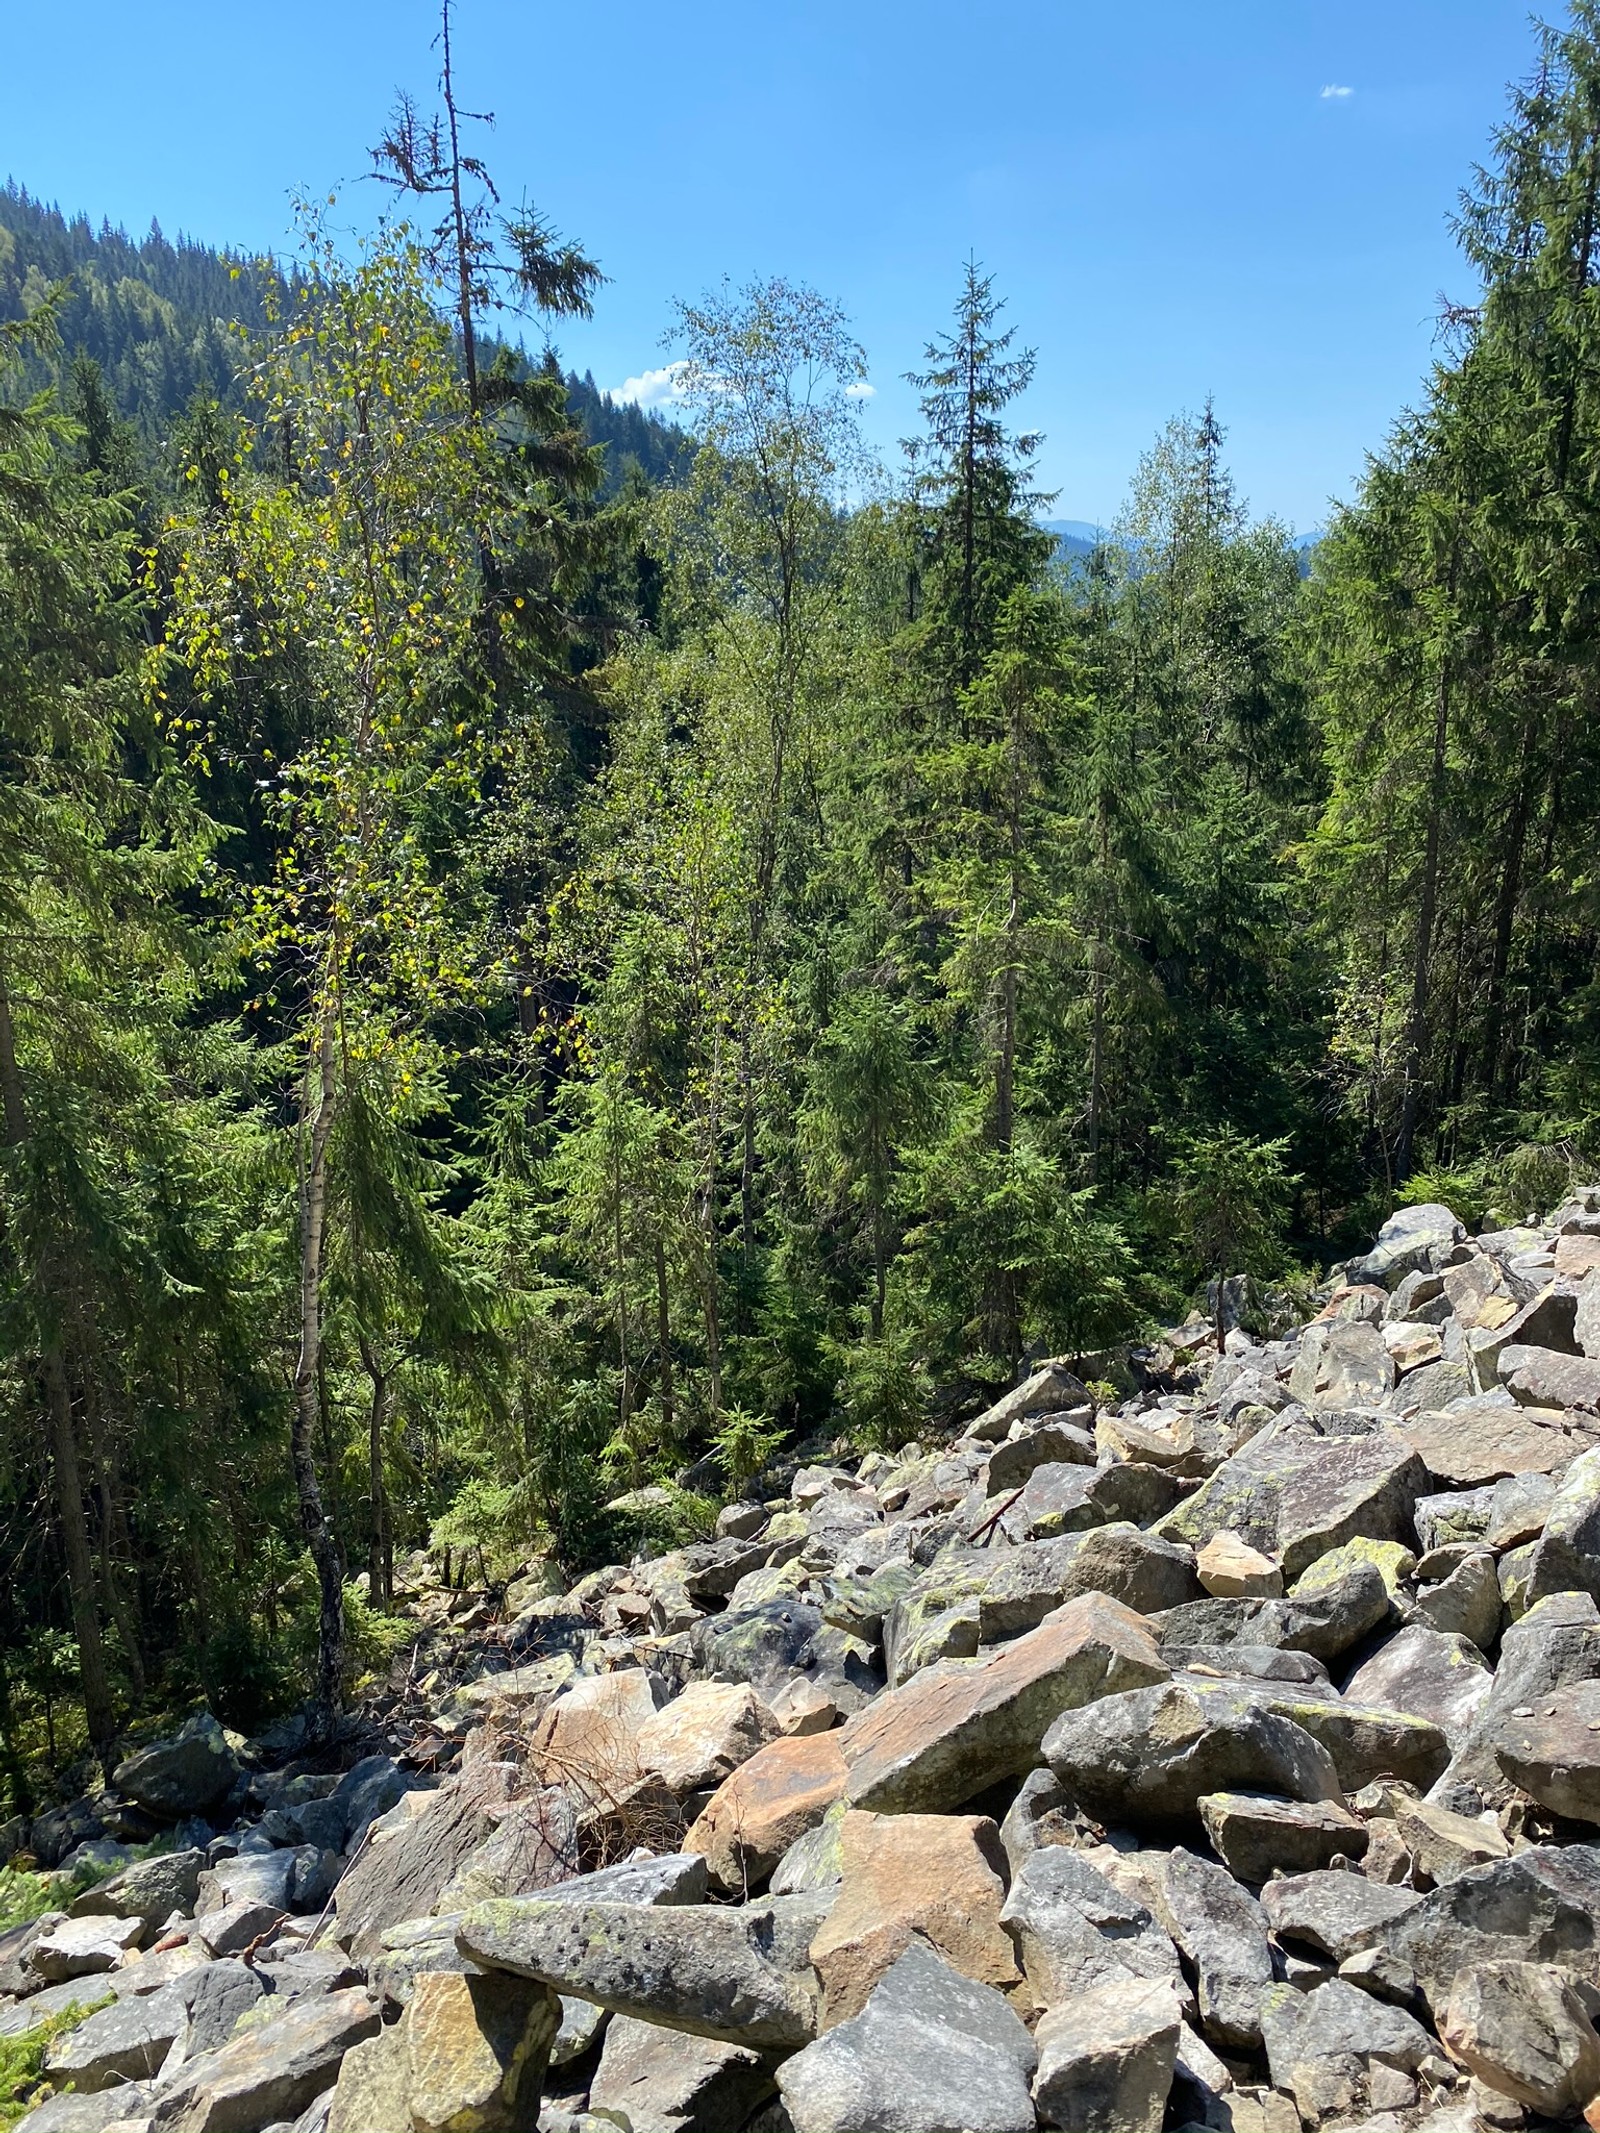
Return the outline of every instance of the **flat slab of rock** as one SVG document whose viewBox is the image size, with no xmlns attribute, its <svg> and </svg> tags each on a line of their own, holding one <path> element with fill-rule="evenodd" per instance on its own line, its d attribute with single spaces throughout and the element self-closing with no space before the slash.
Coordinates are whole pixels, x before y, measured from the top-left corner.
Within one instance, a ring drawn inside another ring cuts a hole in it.
<svg viewBox="0 0 1600 2133">
<path fill-rule="evenodd" d="M 33 1971 L 50 1983 L 64 1983 L 115 1969 L 125 1951 L 137 1943 L 145 1930 L 143 1920 L 101 1916 L 64 1919 L 34 1940 L 29 1959 Z"/>
<path fill-rule="evenodd" d="M 712 1879 L 727 1893 L 761 1886 L 789 1847 L 816 1825 L 843 1794 L 848 1770 L 837 1731 L 779 1739 L 764 1747 L 725 1780 L 684 1838 L 685 1849 L 704 1856 Z"/>
<path fill-rule="evenodd" d="M 922 1938 L 967 1978 L 1004 1989 L 1019 1979 L 1014 1949 L 1002 1925 L 1006 1864 L 995 1824 L 987 1818 L 954 1815 L 882 1814 L 848 1811 L 839 1830 L 840 1891 L 810 1948 L 810 1960 L 824 1989 L 824 2026 L 859 2014 L 880 1979 L 916 1936 Z"/>
<path fill-rule="evenodd" d="M 366 1849 L 352 1862 L 339 1886 L 335 1900 L 340 1926 L 352 1932 L 351 1953 L 360 1961 L 377 1957 L 385 1930 L 433 1912 L 445 1887 L 472 1851 L 492 1832 L 493 1810 L 510 1802 L 517 1774 L 506 1764 L 479 1764 L 430 1794 L 408 1793 L 373 1826 Z"/>
<path fill-rule="evenodd" d="M 465 1913 L 456 1937 L 462 1954 L 482 1966 L 539 1979 L 561 1994 L 588 1999 L 615 2012 L 758 2050 L 795 2050 L 816 2032 L 816 2000 L 805 1956 L 821 1912 L 809 1897 L 786 1898 L 736 1909 L 703 1906 L 654 1908 L 611 1902 L 563 1902 L 551 1896 L 501 1898 Z"/>
<path fill-rule="evenodd" d="M 1457 1487 L 1474 1487 L 1526 1472 L 1547 1472 L 1567 1464 L 1575 1448 L 1564 1432 L 1531 1421 L 1519 1406 L 1462 1411 L 1442 1410 L 1421 1412 L 1397 1424 L 1397 1433 L 1412 1445 L 1435 1481 Z"/>
<path fill-rule="evenodd" d="M 1295 1873 L 1325 1868 L 1338 1856 L 1354 1859 L 1364 1854 L 1368 1841 L 1367 1825 L 1342 1805 L 1331 1800 L 1299 1801 L 1243 1790 L 1209 1794 L 1195 1803 L 1210 1842 L 1231 1873 L 1244 1883 L 1263 1885 L 1275 1871 Z"/>
<path fill-rule="evenodd" d="M 157 2075 L 173 2044 L 188 2033 L 189 2015 L 180 1992 L 170 1985 L 157 1993 L 127 1996 L 95 2014 L 53 2041 L 45 2057 L 45 2071 L 61 2085 L 71 2084 L 80 2093 L 91 2094 L 128 2082 L 145 2082 Z"/>
<path fill-rule="evenodd" d="M 1264 1885 L 1260 1904 L 1274 1934 L 1295 1938 L 1341 1962 L 1381 1938 L 1384 1927 L 1423 1900 L 1415 1890 L 1371 1881 L 1357 1873 L 1320 1871 L 1274 1878 Z"/>
<path fill-rule="evenodd" d="M 1001 1993 L 961 1975 L 920 1943 L 908 1949 L 882 1978 L 862 2012 L 837 2026 L 778 2068 L 777 2083 L 794 2133 L 862 2133 L 863 2128 L 887 2128 L 889 2133 L 1031 2133 L 1036 2121 L 1028 2087 L 1038 2059 L 1033 2039 Z"/>
<path fill-rule="evenodd" d="M 1092 1593 L 1070 1600 L 1049 1620 L 984 1661 L 933 1668 L 879 1698 L 845 1730 L 846 1795 L 854 1806 L 885 1811 L 939 1810 L 959 1806 L 999 1780 L 1034 1767 L 1042 1739 L 1057 1716 L 1102 1696 L 1165 1678 L 1167 1671 L 1145 1619 L 1113 1600 Z"/>
<path fill-rule="evenodd" d="M 966 1428 L 965 1435 L 980 1442 L 997 1443 L 1006 1437 L 1014 1423 L 1037 1414 L 1064 1412 L 1090 1403 L 1086 1386 L 1064 1366 L 1049 1364 L 1032 1374 L 1025 1382 L 1009 1391 Z"/>
</svg>

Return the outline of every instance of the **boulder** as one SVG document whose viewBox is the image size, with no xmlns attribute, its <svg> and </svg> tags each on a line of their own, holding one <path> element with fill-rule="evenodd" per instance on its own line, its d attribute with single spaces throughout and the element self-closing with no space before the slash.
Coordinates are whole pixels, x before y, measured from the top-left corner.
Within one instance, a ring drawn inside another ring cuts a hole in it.
<svg viewBox="0 0 1600 2133">
<path fill-rule="evenodd" d="M 1380 1406 L 1395 1383 L 1395 1366 L 1380 1328 L 1351 1319 L 1314 1323 L 1305 1329 L 1289 1382 L 1290 1397 L 1309 1408 L 1339 1410 Z"/>
<path fill-rule="evenodd" d="M 1409 1609 L 1416 1625 L 1468 1641 L 1482 1652 L 1492 1648 L 1499 1635 L 1503 1609 L 1495 1561 L 1488 1549 L 1476 1549 L 1464 1555 L 1441 1581 L 1419 1588 Z"/>
<path fill-rule="evenodd" d="M 248 2133 L 296 2118 L 315 2098 L 334 2085 L 345 2053 L 380 2029 L 379 2011 L 363 1990 L 353 1989 L 294 2002 L 268 2023 L 244 2031 L 215 2050 L 186 2061 L 173 2085 L 162 2092 L 152 2117 L 156 2128 L 181 2128 L 183 2133 Z"/>
<path fill-rule="evenodd" d="M 776 1719 L 748 1684 L 692 1682 L 681 1694 L 644 1721 L 634 1739 L 642 1768 L 660 1777 L 670 1791 L 680 1796 L 717 1785 L 779 1733 Z"/>
<path fill-rule="evenodd" d="M 592 1805 L 620 1803 L 636 1790 L 644 1774 L 638 1736 L 664 1700 L 665 1686 L 660 1677 L 642 1667 L 626 1667 L 610 1673 L 580 1677 L 547 1707 L 534 1730 L 529 1750 L 546 1783 L 564 1783 Z"/>
<path fill-rule="evenodd" d="M 499 1973 L 483 1976 L 435 1972 L 419 1976 L 405 2017 L 410 2133 L 518 2133 L 534 2115 L 561 2013 L 556 1995 L 540 1983 Z"/>
<path fill-rule="evenodd" d="M 1396 1424 L 1397 1433 L 1414 1448 L 1434 1482 L 1457 1487 L 1474 1487 L 1528 1471 L 1549 1471 L 1565 1464 L 1573 1455 L 1574 1446 L 1564 1432 L 1535 1421 L 1518 1405 L 1422 1411 Z"/>
<path fill-rule="evenodd" d="M 1159 1535 L 1200 1548 L 1218 1532 L 1237 1532 L 1249 1545 L 1279 1560 L 1286 1580 L 1294 1580 L 1319 1557 L 1350 1539 L 1409 1540 L 1411 1507 L 1426 1488 L 1426 1470 L 1413 1448 L 1391 1429 L 1350 1437 L 1326 1438 L 1287 1418 L 1268 1426 L 1229 1459 L 1199 1489 L 1158 1524 Z"/>
<path fill-rule="evenodd" d="M 547 1895 L 499 1899 L 465 1913 L 456 1936 L 460 1952 L 479 1965 L 538 1979 L 562 1994 L 589 2000 L 609 2010 L 758 2050 L 795 2050 L 809 2040 L 816 2027 L 815 1986 L 807 1981 L 806 1952 L 822 1916 L 815 1898 L 788 1897 L 731 1909 L 704 1906 L 655 1908 L 616 1902 L 567 1902 Z"/>
<path fill-rule="evenodd" d="M 797 1672 L 807 1675 L 845 1712 L 858 1710 L 880 1688 L 882 1678 L 872 1649 L 859 1638 L 826 1623 L 819 1609 L 792 1598 L 776 1598 L 746 1607 L 731 1603 L 727 1611 L 697 1620 L 689 1638 L 701 1670 L 712 1678 L 749 1683 L 765 1698 Z"/>
<path fill-rule="evenodd" d="M 1349 1282 L 1377 1284 L 1392 1291 L 1407 1274 L 1432 1268 L 1437 1260 L 1441 1263 L 1466 1234 L 1461 1223 L 1447 1206 L 1431 1203 L 1397 1210 L 1382 1226 L 1371 1251 L 1346 1267 L 1346 1277 Z"/>
<path fill-rule="evenodd" d="M 1529 1563 L 1525 1591 L 1527 1604 L 1557 1593 L 1585 1592 L 1600 1600 L 1600 1446 L 1575 1458 L 1556 1490 Z M 1591 1366 L 1600 1372 L 1600 1362 Z"/>
<path fill-rule="evenodd" d="M 1432 2040 L 1412 2015 L 1342 1979 L 1331 1979 L 1304 1996 L 1282 1985 L 1267 1996 L 1263 2014 L 1263 2031 L 1274 2088 L 1291 2093 L 1305 2125 L 1315 2125 L 1322 2117 L 1363 2109 L 1371 2102 L 1377 2068 L 1412 2076 L 1433 2050 Z"/>
<path fill-rule="evenodd" d="M 712 1880 L 726 1892 L 759 1888 L 794 1842 L 817 1825 L 844 1792 L 847 1770 L 839 1734 L 832 1732 L 776 1739 L 729 1775 L 682 1840 L 687 1851 L 704 1855 Z"/>
<path fill-rule="evenodd" d="M 885 1811 L 933 1810 L 960 1806 L 992 1784 L 1035 1766 L 1043 1735 L 1059 1714 L 1111 1693 L 1163 1678 L 1167 1673 L 1145 1620 L 1114 1600 L 1090 1593 L 1073 1599 L 1038 1628 L 974 1665 L 945 1665 L 920 1674 L 905 1686 L 882 1696 L 847 1727 L 842 1743 L 848 1768 L 846 1794 L 854 1806 Z"/>
<path fill-rule="evenodd" d="M 1450 1759 L 1450 1746 L 1442 1730 L 1429 1720 L 1383 1707 L 1358 1703 L 1343 1696 L 1305 1692 L 1271 1682 L 1252 1684 L 1247 1693 L 1253 1700 L 1286 1719 L 1320 1743 L 1330 1756 L 1342 1788 L 1352 1793 L 1383 1777 L 1396 1777 L 1421 1789 L 1433 1783 L 1444 1771 Z"/>
<path fill-rule="evenodd" d="M 493 1828 L 493 1811 L 511 1801 L 517 1775 L 508 1764 L 476 1763 L 432 1793 L 409 1793 L 370 1828 L 367 1844 L 340 1881 L 335 1899 L 341 1933 L 358 1961 L 377 1955 L 385 1928 L 431 1913 L 452 1877 Z"/>
<path fill-rule="evenodd" d="M 1070 1371 L 1060 1364 L 1047 1364 L 990 1406 L 978 1419 L 967 1426 L 965 1435 L 981 1443 L 1000 1443 L 1008 1434 L 1013 1424 L 1038 1414 L 1065 1412 L 1091 1403 L 1086 1386 Z"/>
<path fill-rule="evenodd" d="M 147 2082 L 156 2076 L 176 2041 L 188 2034 L 189 2018 L 182 1993 L 171 1984 L 159 1991 L 142 1995 L 129 1994 L 94 2014 L 52 2041 L 45 2055 L 44 2070 L 59 2087 L 70 2084 L 81 2094 L 95 2094 L 128 2082 Z"/>
<path fill-rule="evenodd" d="M 1600 1679 L 1600 1611 L 1590 1593 L 1571 1592 L 1544 1598 L 1504 1633 L 1492 1687 L 1432 1796 L 1457 1811 L 1476 1814 L 1486 1803 L 1506 1798 L 1510 1787 L 1495 1750 L 1499 1726 L 1521 1708 L 1535 1708 L 1558 1689 L 1573 1683 Z"/>
<path fill-rule="evenodd" d="M 140 1860 L 92 1888 L 85 1888 L 72 1907 L 76 1919 L 108 1911 L 115 1918 L 141 1918 L 146 1926 L 159 1926 L 176 1911 L 192 1911 L 201 1886 L 201 1874 L 205 1869 L 205 1851 L 160 1851 L 151 1858 Z"/>
<path fill-rule="evenodd" d="M 1349 1677 L 1344 1695 L 1355 1703 L 1387 1707 L 1437 1726 L 1453 1749 L 1464 1739 L 1493 1686 L 1493 1676 L 1477 1646 L 1464 1638 L 1415 1624 L 1402 1629 Z"/>
<path fill-rule="evenodd" d="M 1578 1409 L 1592 1413 L 1600 1408 L 1600 1360 L 1513 1342 L 1501 1348 L 1496 1365 L 1501 1381 L 1521 1405 L 1555 1410 Z"/>
<path fill-rule="evenodd" d="M 1014 1941 L 1030 1989 L 1039 2003 L 1050 2008 L 1103 1985 L 1116 1986 L 1132 1979 L 1163 1984 L 1175 2003 L 1188 1997 L 1176 1947 L 1146 1906 L 1120 1890 L 1075 1850 L 1053 1845 L 1033 1852 L 1023 1863 L 999 1915 Z"/>
<path fill-rule="evenodd" d="M 1295 1873 L 1325 1868 L 1337 1857 L 1360 1858 L 1368 1843 L 1367 1825 L 1335 1800 L 1297 1801 L 1263 1793 L 1241 1790 L 1208 1794 L 1195 1803 L 1212 1847 L 1231 1873 L 1242 1882 L 1260 1886 L 1275 1872 Z"/>
<path fill-rule="evenodd" d="M 1511 1782 L 1554 1813 L 1583 1822 L 1600 1823 L 1600 1679 L 1564 1685 L 1532 1706 L 1498 1716 L 1492 1738 L 1494 1751 L 1504 1774 Z"/>
<path fill-rule="evenodd" d="M 435 1900 L 439 1911 L 454 1912 L 491 1897 L 530 1891 L 566 1880 L 577 1871 L 580 1855 L 579 1803 L 565 1786 L 546 1786 L 504 1808 L 490 1833 L 465 1855 Z"/>
<path fill-rule="evenodd" d="M 1457 1974 L 1439 2023 L 1440 2037 L 1452 2055 L 1490 2089 L 1534 2111 L 1562 2122 L 1575 2122 L 1600 2090 L 1600 2045 L 1583 2000 L 1564 1977 L 1545 1966 L 1511 1960 L 1468 1964 Z"/>
<path fill-rule="evenodd" d="M 780 2065 L 776 2079 L 793 2133 L 861 2133 L 868 2127 L 887 2133 L 1031 2133 L 1036 2121 L 1028 2087 L 1038 2059 L 1033 2039 L 1000 1992 L 962 1976 L 925 1945 L 914 1942 L 881 1979 L 864 2009 Z"/>
<path fill-rule="evenodd" d="M 1381 1572 L 1373 1562 L 1359 1560 L 1332 1583 L 1284 1599 L 1213 1599 L 1166 1611 L 1153 1620 L 1165 1655 L 1173 1648 L 1238 1645 L 1302 1651 L 1324 1662 L 1341 1656 L 1391 1615 L 1391 1600 Z"/>
<path fill-rule="evenodd" d="M 1179 1846 L 1168 1855 L 1163 1879 L 1161 1916 L 1195 1973 L 1200 2020 L 1208 2036 L 1226 2047 L 1250 2049 L 1260 2044 L 1260 1998 L 1274 1978 L 1263 1908 L 1229 1872 Z"/>
<path fill-rule="evenodd" d="M 1097 1445 L 1093 1433 L 1060 1419 L 1053 1418 L 999 1444 L 988 1462 L 986 1489 L 990 1498 L 1021 1488 L 1036 1469 L 1047 1464 L 1080 1464 L 1093 1467 L 1097 1460 Z"/>
<path fill-rule="evenodd" d="M 1293 1798 L 1342 1804 L 1342 1789 L 1329 1751 L 1294 1722 L 1228 1686 L 1203 1687 L 1193 1678 L 1111 1696 L 1058 1718 L 1043 1739 L 1043 1754 L 1065 1786 L 1089 1812 L 1106 1821 L 1164 1825 L 1192 1818 L 1199 1796 L 1240 1787 L 1271 1787 Z"/>
<path fill-rule="evenodd" d="M 1262 1889 L 1261 1907 L 1274 1935 L 1304 1943 L 1340 1963 L 1382 1937 L 1384 1927 L 1423 1900 L 1415 1890 L 1373 1881 L 1358 1873 L 1321 1870 L 1271 1878 Z"/>
<path fill-rule="evenodd" d="M 135 1751 L 116 1767 L 113 1780 L 117 1790 L 154 1814 L 170 1819 L 207 1812 L 225 1798 L 240 1775 L 238 1762 L 219 1724 L 208 1712 L 193 1717 L 178 1734 Z"/>
<path fill-rule="evenodd" d="M 607 2025 L 600 2061 L 590 2086 L 589 2108 L 595 2115 L 618 2114 L 633 2133 L 726 2133 L 726 2128 L 742 2126 L 773 2091 L 773 2077 L 761 2055 L 748 2049 L 625 2017 L 613 2017 Z"/>
<path fill-rule="evenodd" d="M 1130 1521 L 1142 1526 L 1169 1510 L 1181 1492 L 1177 1480 L 1158 1466 L 1131 1463 L 1088 1466 L 1077 1463 L 1053 1463 L 1035 1468 L 1018 1497 L 1000 1516 L 1001 1532 L 1016 1542 L 1028 1537 L 1046 1538 L 1084 1530 L 1106 1522 Z"/>
<path fill-rule="evenodd" d="M 1395 1802 L 1395 1826 L 1412 1860 L 1414 1877 L 1424 1886 L 1442 1885 L 1471 1869 L 1510 1855 L 1510 1847 L 1493 1815 L 1465 1816 L 1432 1802 L 1400 1799 Z"/>
<path fill-rule="evenodd" d="M 1200 1585 L 1212 1597 L 1267 1598 L 1282 1596 L 1283 1588 L 1282 1569 L 1275 1559 L 1250 1545 L 1236 1532 L 1225 1530 L 1213 1533 L 1196 1555 L 1195 1566 Z"/>
<path fill-rule="evenodd" d="M 1554 1965 L 1593 1985 L 1600 1985 L 1600 1852 L 1590 1846 L 1535 1846 L 1459 1875 L 1391 1924 L 1385 1931 L 1384 1945 L 1410 1967 L 1429 2006 L 1438 2014 L 1447 2005 L 1458 1971 L 1473 1963 L 1508 1960 Z"/>
<path fill-rule="evenodd" d="M 979 1644 L 991 1644 L 1034 1628 L 1063 1603 L 1082 1594 L 1101 1593 L 1144 1615 L 1171 1608 L 1199 1597 L 1190 1550 L 1160 1539 L 1123 1520 L 1051 1540 L 1025 1543 L 982 1565 L 975 1591 Z"/>
<path fill-rule="evenodd" d="M 1180 2030 L 1179 2010 L 1171 1992 L 1161 1984 L 1126 1982 L 1089 1990 L 1046 2013 L 1035 2036 L 1040 2060 L 1033 2094 L 1042 2121 L 1067 2133 L 1102 2133 L 1113 2126 L 1120 2133 L 1160 2133 L 1176 2064 Z"/>
<path fill-rule="evenodd" d="M 62 1919 L 34 1939 L 28 1961 L 36 1976 L 54 1984 L 90 1977 L 116 1968 L 126 1950 L 136 1945 L 145 1931 L 142 1919 L 99 1915 Z"/>
<path fill-rule="evenodd" d="M 826 2027 L 861 2012 L 876 1984 L 916 1936 L 924 1940 L 964 1976 L 1001 1988 L 1016 1984 L 1019 1975 L 1011 1942 L 1001 1924 L 1006 1864 L 994 1823 L 985 1817 L 945 1815 L 886 1815 L 847 1811 L 839 1832 L 840 1883 L 838 1893 L 810 1949 L 810 1960 L 824 1989 L 823 2023 Z"/>
</svg>

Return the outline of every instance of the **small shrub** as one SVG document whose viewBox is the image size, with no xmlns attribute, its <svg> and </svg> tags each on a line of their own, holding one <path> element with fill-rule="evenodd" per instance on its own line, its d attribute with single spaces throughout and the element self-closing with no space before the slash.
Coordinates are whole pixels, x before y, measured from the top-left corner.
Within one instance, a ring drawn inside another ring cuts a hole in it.
<svg viewBox="0 0 1600 2133">
<path fill-rule="evenodd" d="M 739 1493 L 765 1469 L 783 1445 L 786 1433 L 781 1426 L 765 1423 L 758 1415 L 736 1406 L 728 1411 L 723 1425 L 712 1437 L 713 1449 L 734 1494 Z"/>
</svg>

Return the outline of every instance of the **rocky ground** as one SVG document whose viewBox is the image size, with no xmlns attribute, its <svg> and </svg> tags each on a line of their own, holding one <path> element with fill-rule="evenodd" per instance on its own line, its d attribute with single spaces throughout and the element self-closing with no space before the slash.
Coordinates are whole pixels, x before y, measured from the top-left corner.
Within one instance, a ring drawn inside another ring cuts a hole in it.
<svg viewBox="0 0 1600 2133">
<path fill-rule="evenodd" d="M 205 1718 L 130 1755 L 107 1792 L 11 1831 L 49 1864 L 133 1860 L 70 1905 L 0 1939 L 0 2038 L 60 2022 L 29 2128 L 324 2133 L 938 2133 L 1214 2127 L 1239 2133 L 1600 2124 L 1600 1189 L 1578 1193 L 1546 1222 L 1471 1238 L 1438 1206 L 1397 1214 L 1305 1327 L 1274 1341 L 1190 1326 L 1122 1363 L 1138 1390 L 1107 1408 L 1064 1366 L 1045 1366 L 946 1444 L 799 1469 L 783 1497 L 729 1507 L 714 1540 L 594 1573 L 566 1594 L 527 1578 L 505 1597 L 414 1592 L 418 1644 L 333 1772 L 296 1757 L 294 1731 L 244 1745 Z M 174 1847 L 141 1859 L 116 1847 L 167 1829 Z"/>
</svg>

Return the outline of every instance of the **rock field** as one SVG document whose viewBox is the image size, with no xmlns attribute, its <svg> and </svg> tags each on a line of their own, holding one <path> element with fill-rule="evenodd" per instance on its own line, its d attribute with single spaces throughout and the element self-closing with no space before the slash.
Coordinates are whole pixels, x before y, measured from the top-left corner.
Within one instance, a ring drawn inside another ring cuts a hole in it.
<svg viewBox="0 0 1600 2133">
<path fill-rule="evenodd" d="M 1600 2123 L 1600 1187 L 1525 1227 L 1470 1238 L 1444 1207 L 1404 1209 L 1325 1291 L 1313 1322 L 1274 1340 L 1192 1324 L 1129 1356 L 1042 1367 L 948 1442 L 784 1470 L 787 1492 L 729 1506 L 713 1539 L 593 1573 L 564 1593 L 535 1571 L 500 1593 L 453 1593 L 410 1565 L 416 1651 L 348 1728 L 341 1768 L 307 1755 L 293 1725 L 246 1744 L 205 1716 L 128 1754 L 109 1790 L 8 1832 L 47 1865 L 116 1867 L 70 1906 L 0 1937 L 0 2035 L 87 2008 L 47 2046 L 48 2095 L 20 2123 L 39 2133 L 966 2133 L 1484 2129 Z"/>
</svg>

